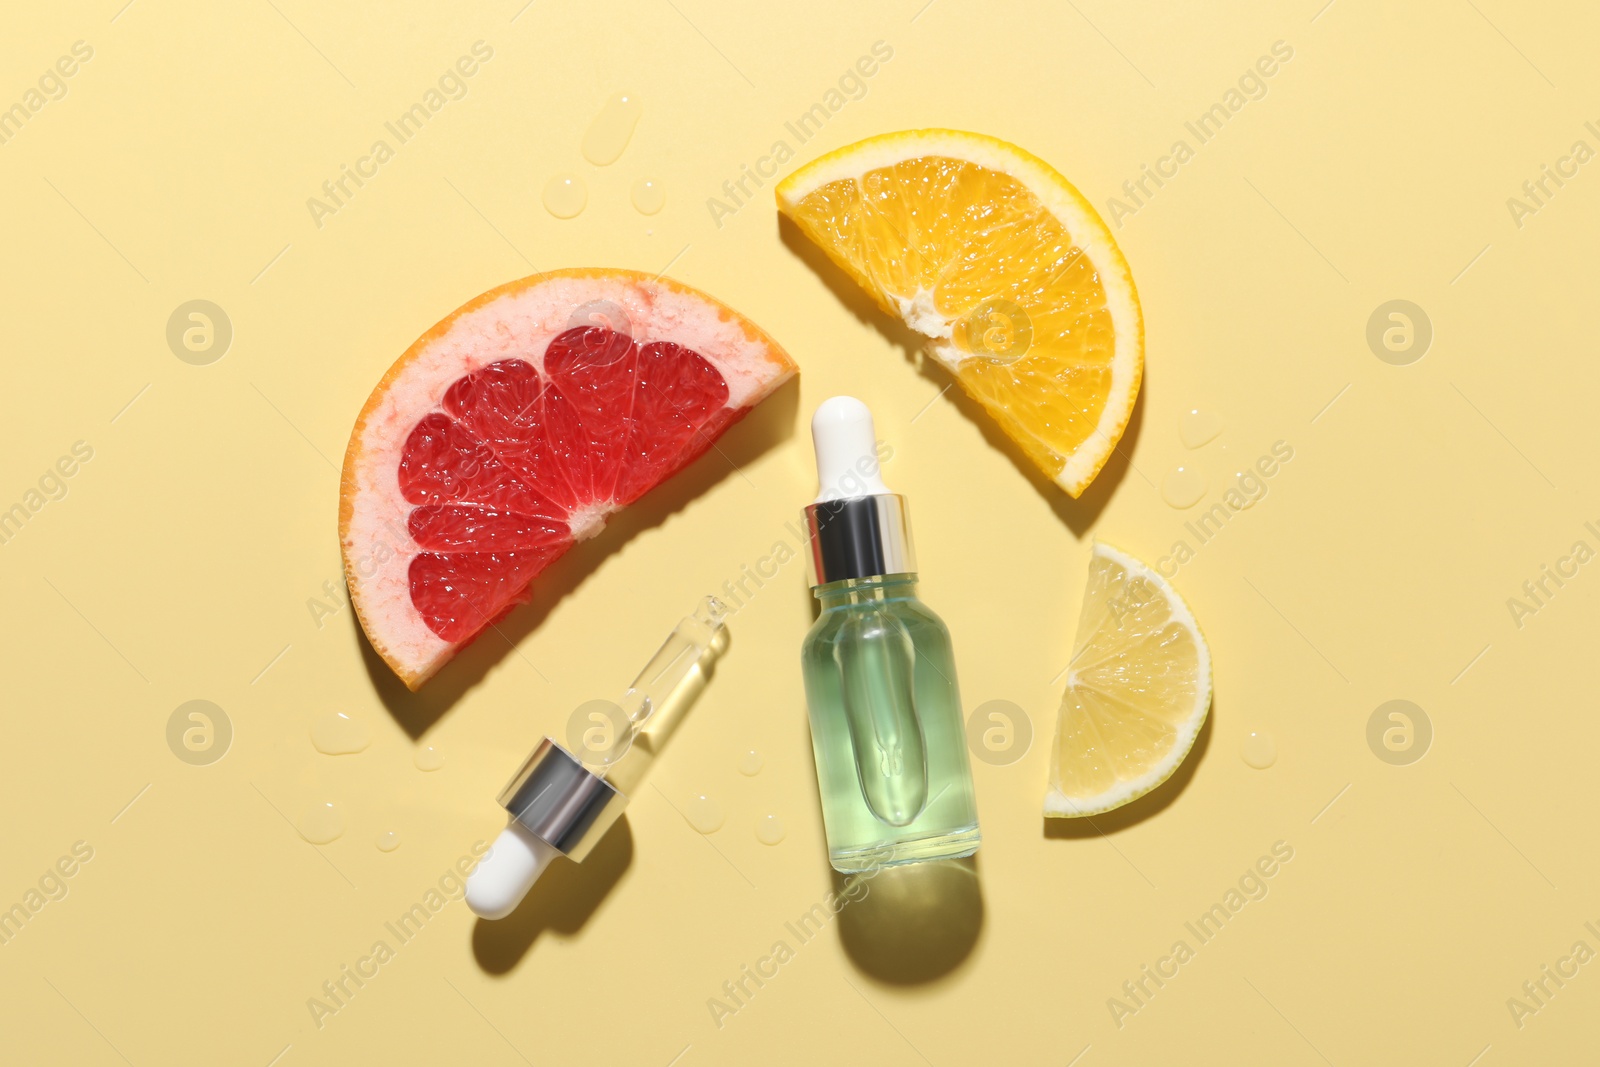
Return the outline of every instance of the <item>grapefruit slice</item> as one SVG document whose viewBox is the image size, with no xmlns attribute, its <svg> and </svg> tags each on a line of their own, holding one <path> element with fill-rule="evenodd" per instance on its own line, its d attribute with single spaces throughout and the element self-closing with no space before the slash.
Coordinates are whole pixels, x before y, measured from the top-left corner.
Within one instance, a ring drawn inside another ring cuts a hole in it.
<svg viewBox="0 0 1600 1067">
<path fill-rule="evenodd" d="M 629 270 L 562 270 L 515 281 L 483 294 L 452 313 L 418 339 L 381 379 L 355 422 L 341 481 L 340 538 L 352 604 L 373 647 L 413 691 L 506 610 L 528 599 L 532 579 L 573 544 L 598 534 L 605 520 L 702 454 L 729 426 L 796 372 L 795 364 L 766 332 L 714 299 L 678 283 Z"/>
</svg>

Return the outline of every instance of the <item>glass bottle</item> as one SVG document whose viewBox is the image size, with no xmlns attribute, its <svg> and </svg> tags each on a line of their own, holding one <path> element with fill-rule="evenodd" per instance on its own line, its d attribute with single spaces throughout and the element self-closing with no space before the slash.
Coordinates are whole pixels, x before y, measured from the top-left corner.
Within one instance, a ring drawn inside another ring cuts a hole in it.
<svg viewBox="0 0 1600 1067">
<path fill-rule="evenodd" d="M 916 575 L 904 497 L 887 492 L 879 478 L 870 411 L 854 397 L 834 397 L 820 406 L 813 422 L 822 494 L 805 512 L 811 545 L 810 576 L 821 613 L 802 644 L 802 664 L 819 786 L 831 866 L 850 874 L 895 864 L 971 855 L 979 846 L 980 834 L 950 637 L 944 623 L 916 597 Z"/>
</svg>

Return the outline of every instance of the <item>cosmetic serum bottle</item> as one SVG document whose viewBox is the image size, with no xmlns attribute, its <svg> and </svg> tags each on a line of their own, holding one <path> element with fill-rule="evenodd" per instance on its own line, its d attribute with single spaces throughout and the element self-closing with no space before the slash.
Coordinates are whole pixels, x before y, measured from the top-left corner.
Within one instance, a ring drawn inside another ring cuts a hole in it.
<svg viewBox="0 0 1600 1067">
<path fill-rule="evenodd" d="M 584 746 L 582 759 L 546 735 L 499 795 L 499 800 L 510 820 L 467 882 L 466 899 L 471 911 L 486 919 L 499 919 L 511 914 L 552 860 L 562 856 L 581 862 L 611 828 L 707 683 L 714 666 L 728 647 L 727 606 L 715 598 L 706 596 L 694 613 L 682 619 L 617 703 L 606 708 L 618 721 L 609 743 Z"/>
<path fill-rule="evenodd" d="M 917 576 L 904 496 L 889 492 L 880 479 L 871 411 L 860 400 L 842 395 L 823 402 L 812 423 L 821 492 L 804 513 L 810 545 L 808 576 L 821 613 L 803 642 L 802 665 L 830 862 L 836 870 L 850 874 L 896 864 L 968 856 L 979 848 L 980 833 L 949 630 L 916 596 Z"/>
</svg>

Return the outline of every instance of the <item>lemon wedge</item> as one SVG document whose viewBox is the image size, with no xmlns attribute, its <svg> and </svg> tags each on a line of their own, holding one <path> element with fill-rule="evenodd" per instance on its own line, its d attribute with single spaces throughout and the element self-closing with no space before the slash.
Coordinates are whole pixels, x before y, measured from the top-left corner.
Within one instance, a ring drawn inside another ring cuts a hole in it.
<svg viewBox="0 0 1600 1067">
<path fill-rule="evenodd" d="M 1213 691 L 1210 651 L 1188 606 L 1155 570 L 1108 545 L 1094 544 L 1087 585 L 1052 750 L 1050 783 L 1043 807 L 1046 817 L 1075 817 L 1099 814 L 1129 803 L 1167 781 L 1188 754 L 1208 714 Z"/>
</svg>

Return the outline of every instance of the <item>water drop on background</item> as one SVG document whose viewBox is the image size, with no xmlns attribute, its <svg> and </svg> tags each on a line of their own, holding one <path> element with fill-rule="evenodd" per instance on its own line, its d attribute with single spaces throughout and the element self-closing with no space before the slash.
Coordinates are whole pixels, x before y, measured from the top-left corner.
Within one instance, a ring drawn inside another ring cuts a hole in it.
<svg viewBox="0 0 1600 1067">
<path fill-rule="evenodd" d="M 626 149 L 642 111 L 642 104 L 633 93 L 617 93 L 610 98 L 591 122 L 581 142 L 582 155 L 595 166 L 606 166 L 616 161 Z"/>
<path fill-rule="evenodd" d="M 1163 481 L 1161 491 L 1163 499 L 1171 506 L 1178 509 L 1186 509 L 1198 502 L 1204 494 L 1206 487 L 1205 478 L 1193 467 L 1179 466 L 1168 473 Z"/>
<path fill-rule="evenodd" d="M 786 829 L 781 819 L 775 815 L 769 814 L 762 817 L 757 821 L 755 833 L 758 840 L 765 845 L 775 845 L 781 842 L 786 836 Z"/>
<path fill-rule="evenodd" d="M 745 776 L 754 776 L 762 770 L 764 765 L 763 759 L 758 751 L 751 749 L 742 754 L 738 763 L 738 771 Z"/>
<path fill-rule="evenodd" d="M 306 841 L 317 845 L 329 843 L 341 836 L 345 828 L 345 819 L 342 809 L 332 801 L 325 801 L 312 804 L 306 808 L 296 825 L 296 829 Z"/>
<path fill-rule="evenodd" d="M 660 211 L 664 205 L 665 195 L 658 180 L 647 178 L 640 178 L 632 185 L 631 198 L 634 207 L 642 214 L 653 215 Z"/>
<path fill-rule="evenodd" d="M 1264 481 L 1256 471 L 1247 467 L 1243 470 L 1235 471 L 1233 475 L 1233 484 L 1238 490 L 1240 495 L 1244 498 L 1242 506 L 1239 510 L 1246 510 L 1256 505 L 1265 496 Z M 1252 484 L 1258 488 L 1253 492 L 1246 487 Z"/>
<path fill-rule="evenodd" d="M 1254 769 L 1265 769 L 1270 767 L 1276 762 L 1277 750 L 1275 742 L 1271 735 L 1261 731 L 1252 731 L 1241 741 L 1240 754 L 1245 763 Z"/>
<path fill-rule="evenodd" d="M 414 764 L 420 770 L 427 772 L 439 770 L 444 765 L 444 757 L 433 745 L 424 745 L 414 751 Z"/>
<path fill-rule="evenodd" d="M 685 818 L 695 830 L 703 834 L 710 834 L 719 829 L 724 823 L 724 815 L 720 805 L 708 797 L 701 794 L 691 798 L 684 810 Z"/>
<path fill-rule="evenodd" d="M 314 747 L 323 754 L 336 755 L 356 753 L 368 747 L 372 738 L 364 725 L 343 712 L 330 712 L 318 716 L 311 725 L 311 737 Z"/>
<path fill-rule="evenodd" d="M 1222 419 L 1214 413 L 1195 408 L 1183 415 L 1180 427 L 1180 437 L 1184 446 L 1190 449 L 1197 449 L 1216 438 L 1222 430 Z"/>
<path fill-rule="evenodd" d="M 587 189 L 582 179 L 572 174 L 558 174 L 550 179 L 543 191 L 543 204 L 553 216 L 563 219 L 573 218 L 583 211 L 587 202 Z"/>
<path fill-rule="evenodd" d="M 379 835 L 375 840 L 376 847 L 383 852 L 391 852 L 399 847 L 400 841 L 398 833 L 394 831 L 388 831 Z"/>
</svg>

